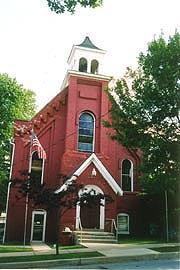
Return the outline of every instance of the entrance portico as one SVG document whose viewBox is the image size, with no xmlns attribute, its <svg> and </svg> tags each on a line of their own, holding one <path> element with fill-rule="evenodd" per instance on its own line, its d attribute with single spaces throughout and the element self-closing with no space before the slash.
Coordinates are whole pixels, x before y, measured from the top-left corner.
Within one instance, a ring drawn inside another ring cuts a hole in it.
<svg viewBox="0 0 180 270">
<path fill-rule="evenodd" d="M 88 226 L 88 228 L 93 227 L 99 227 L 99 229 L 104 230 L 105 222 L 105 202 L 106 201 L 102 200 L 92 209 L 81 209 L 81 208 L 77 202 L 76 209 L 76 222 L 75 226 L 76 230 L 80 229 L 80 228 Z M 96 155 L 95 153 L 94 153 L 89 156 L 73 174 L 71 178 L 67 180 L 69 184 L 70 183 L 74 181 L 92 164 L 94 165 L 101 175 L 103 179 L 111 188 L 114 193 L 120 196 L 124 195 L 122 190 L 115 180 L 111 175 L 103 164 Z M 98 194 L 99 193 L 104 194 L 103 190 L 98 186 L 96 185 L 89 184 L 85 185 L 84 190 L 88 191 L 93 190 Z M 59 189 L 55 191 L 55 193 L 59 193 L 59 192 L 63 191 L 64 187 L 65 189 L 67 184 L 66 181 Z M 79 195 L 84 191 L 80 190 Z M 92 222 L 90 219 L 97 219 Z M 85 222 L 85 218 L 86 216 L 87 220 Z"/>
<path fill-rule="evenodd" d="M 103 230 L 104 229 L 105 205 L 105 201 L 106 200 L 102 199 L 97 201 L 96 202 L 93 207 L 94 208 L 84 207 L 80 207 L 80 206 L 77 202 L 76 209 L 76 227 L 77 231 L 82 225 L 82 228 L 99 229 Z M 87 185 L 82 189 L 80 190 L 79 195 L 80 196 L 84 191 L 88 192 L 89 190 L 90 192 L 93 191 L 95 195 L 99 193 L 104 194 L 103 192 L 98 186 L 94 185 Z M 81 226 L 80 224 L 81 222 Z"/>
</svg>

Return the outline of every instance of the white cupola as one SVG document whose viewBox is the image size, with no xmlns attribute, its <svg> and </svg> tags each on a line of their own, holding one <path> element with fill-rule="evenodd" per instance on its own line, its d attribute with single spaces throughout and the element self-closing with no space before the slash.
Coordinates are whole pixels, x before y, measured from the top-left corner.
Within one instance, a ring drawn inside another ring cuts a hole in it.
<svg viewBox="0 0 180 270">
<path fill-rule="evenodd" d="M 103 67 L 104 57 L 106 52 L 93 44 L 88 36 L 86 36 L 84 40 L 81 44 L 77 45 L 73 45 L 73 46 L 68 59 L 68 69 L 80 72 L 94 74 L 103 74 Z"/>
</svg>

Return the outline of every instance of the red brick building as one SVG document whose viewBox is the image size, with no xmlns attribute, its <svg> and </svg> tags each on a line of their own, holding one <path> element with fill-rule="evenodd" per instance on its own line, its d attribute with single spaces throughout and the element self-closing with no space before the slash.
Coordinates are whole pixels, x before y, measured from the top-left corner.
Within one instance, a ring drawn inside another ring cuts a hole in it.
<svg viewBox="0 0 180 270">
<path fill-rule="evenodd" d="M 12 178 L 19 177 L 19 172 L 28 169 L 36 171 L 39 175 L 40 181 L 45 183 L 47 186 L 57 188 L 57 192 L 60 192 L 62 183 L 59 182 L 58 175 L 61 173 L 67 175 L 74 181 L 78 183 L 83 183 L 87 189 L 92 189 L 98 192 L 111 195 L 114 200 L 112 204 L 95 205 L 93 211 L 83 211 L 79 205 L 72 209 L 65 215 L 61 221 L 61 230 L 67 225 L 72 230 L 79 229 L 79 222 L 81 221 L 83 228 L 94 228 L 102 230 L 107 230 L 107 224 L 114 220 L 117 225 L 118 230 L 118 234 L 133 235 L 138 235 L 142 227 L 141 214 L 141 203 L 137 196 L 138 190 L 138 176 L 136 168 L 140 161 L 140 157 L 135 153 L 133 153 L 108 137 L 109 130 L 103 126 L 101 119 L 107 120 L 111 119 L 109 113 L 110 103 L 104 90 L 110 81 L 110 77 L 103 75 L 103 60 L 106 53 L 94 45 L 87 36 L 81 44 L 73 46 L 68 61 L 69 69 L 66 74 L 60 91 L 43 109 L 38 112 L 30 122 L 18 121 L 15 122 L 15 133 L 14 154 L 12 162 Z M 15 197 L 15 189 L 10 187 L 6 228 L 6 237 L 7 241 L 23 241 L 25 233 L 27 241 L 39 240 L 42 241 L 54 241 L 55 235 L 55 216 L 44 209 L 34 209 L 30 203 L 27 208 L 25 200 L 17 201 Z M 37 158 L 37 153 L 35 152 L 30 156 L 30 145 L 27 140 L 27 136 L 23 135 L 24 130 L 32 127 L 33 124 L 34 131 L 46 152 L 47 156 L 45 160 Z M 40 234 L 36 232 L 40 230 Z"/>
</svg>

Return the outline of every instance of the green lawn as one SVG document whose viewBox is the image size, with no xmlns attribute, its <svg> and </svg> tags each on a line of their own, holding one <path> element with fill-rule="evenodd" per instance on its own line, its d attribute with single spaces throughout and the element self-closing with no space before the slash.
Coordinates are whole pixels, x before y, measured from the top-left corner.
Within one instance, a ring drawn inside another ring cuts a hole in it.
<svg viewBox="0 0 180 270">
<path fill-rule="evenodd" d="M 67 259 L 80 258 L 98 257 L 103 256 L 103 255 L 97 252 L 80 252 L 82 253 L 78 253 L 62 254 L 57 255 L 53 254 L 41 255 L 25 256 L 9 257 L 0 257 L 0 263 L 18 262 L 25 262 L 47 260 Z"/>
<path fill-rule="evenodd" d="M 180 252 L 180 246 L 165 246 L 167 247 L 163 247 L 151 248 L 151 250 L 152 250 L 160 252 Z"/>
<path fill-rule="evenodd" d="M 2 245 L 0 247 L 0 253 L 16 252 L 30 252 L 34 250 L 30 247 L 23 247 L 22 245 L 18 246 L 18 245 L 13 246 L 5 245 L 6 246 Z M 85 248 L 87 248 L 81 245 L 73 245 L 71 246 L 60 246 L 59 249 L 61 250 L 68 249 L 72 249 Z M 54 249 L 53 245 L 49 245 L 50 247 Z"/>
<path fill-rule="evenodd" d="M 60 245 L 59 248 L 60 250 L 69 249 L 75 249 L 84 248 L 88 248 L 82 245 L 77 245 L 63 246 Z M 48 245 L 53 249 L 55 249 L 55 248 L 54 244 L 49 244 L 47 242 L 47 246 Z"/>
<path fill-rule="evenodd" d="M 32 251 L 32 248 L 23 247 L 13 246 L 0 246 L 0 253 L 16 252 L 27 252 Z"/>
<path fill-rule="evenodd" d="M 162 240 L 156 239 L 146 238 L 148 239 L 144 238 L 136 238 L 130 237 L 132 238 L 122 238 L 118 240 L 118 243 L 121 244 L 131 244 L 138 245 L 149 244 L 153 244 L 162 243 Z"/>
</svg>

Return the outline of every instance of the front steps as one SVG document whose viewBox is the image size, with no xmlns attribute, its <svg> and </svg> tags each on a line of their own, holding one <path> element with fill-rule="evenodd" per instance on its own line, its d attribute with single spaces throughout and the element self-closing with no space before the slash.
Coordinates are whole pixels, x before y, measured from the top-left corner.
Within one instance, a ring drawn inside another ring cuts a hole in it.
<svg viewBox="0 0 180 270">
<path fill-rule="evenodd" d="M 76 234 L 78 241 L 79 242 L 86 243 L 84 242 L 91 243 L 106 243 L 113 244 L 117 243 L 117 241 L 113 233 L 109 232 L 105 232 L 100 230 L 85 230 L 79 231 L 81 230 L 73 232 Z"/>
</svg>

